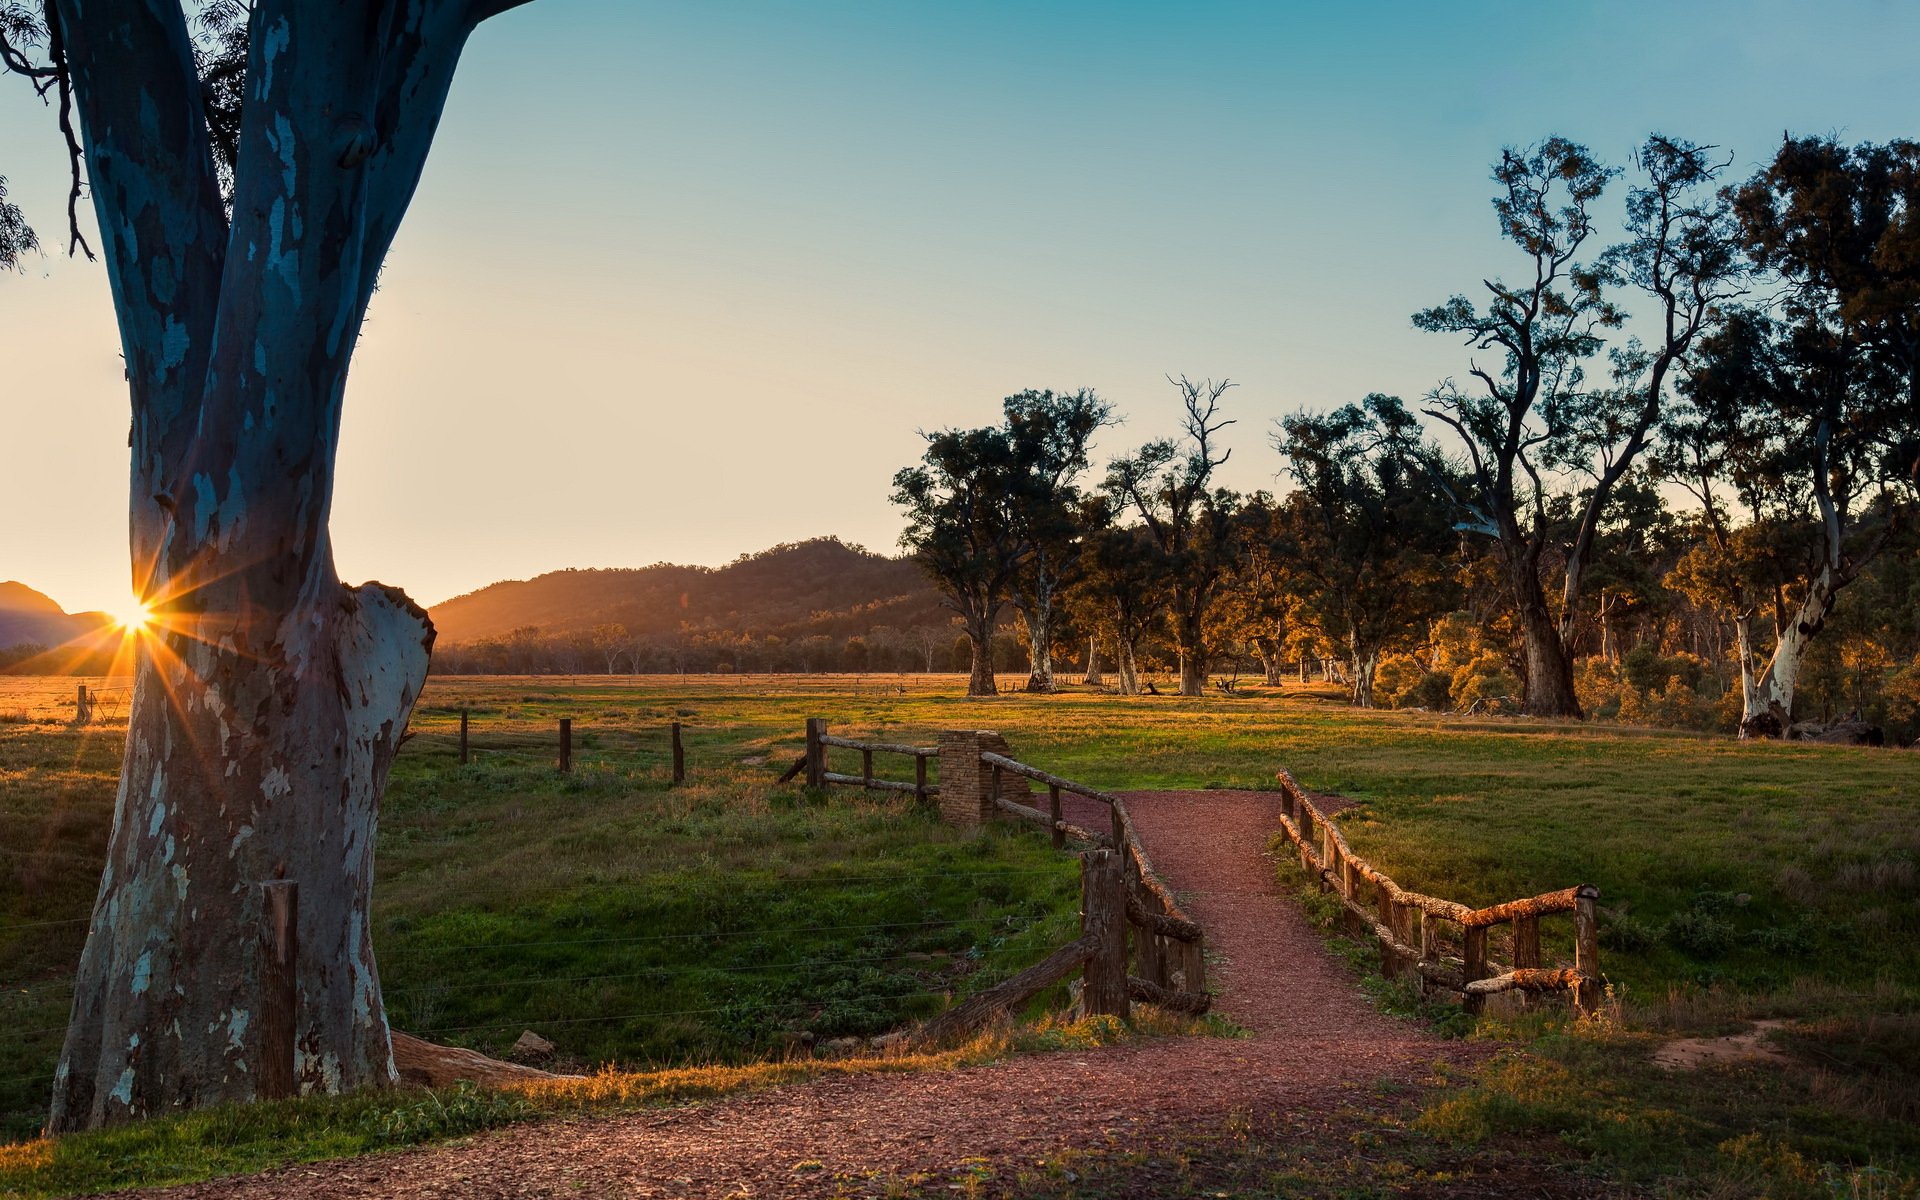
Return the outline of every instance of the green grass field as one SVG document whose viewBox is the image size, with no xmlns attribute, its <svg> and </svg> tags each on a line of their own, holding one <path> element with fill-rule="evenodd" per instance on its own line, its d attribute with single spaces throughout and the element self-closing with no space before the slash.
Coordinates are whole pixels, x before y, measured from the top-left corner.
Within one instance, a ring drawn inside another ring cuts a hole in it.
<svg viewBox="0 0 1920 1200">
<path fill-rule="evenodd" d="M 1024 761 L 1103 788 L 1261 788 L 1284 766 L 1310 787 L 1361 801 L 1340 819 L 1356 848 L 1408 886 L 1478 905 L 1585 882 L 1602 888 L 1604 969 L 1638 1029 L 1710 1029 L 1770 1011 L 1859 1024 L 1920 1009 L 1920 756 L 1889 750 L 1756 744 L 1629 728 L 1351 711 L 1322 689 L 1131 700 L 1083 692 L 967 701 L 954 677 L 793 677 L 433 680 L 395 770 L 382 822 L 375 906 L 382 974 L 396 1027 L 497 1052 L 528 1027 L 556 1041 L 568 1065 L 738 1063 L 780 1056 L 797 1029 L 821 1038 L 876 1033 L 1021 966 L 1070 936 L 1077 894 L 1071 864 L 1029 832 L 958 836 L 906 802 L 838 792 L 824 801 L 772 782 L 800 751 L 805 717 L 827 717 L 836 733 L 925 743 L 943 728 L 996 728 Z M 0 1009 L 0 1132 L 27 1136 L 39 1122 L 108 824 L 121 725 L 70 729 L 72 681 L 0 679 Z M 1894 1039 L 1880 1088 L 1896 1097 L 1916 1073 L 1911 1046 Z M 667 786 L 666 725 L 686 727 L 690 782 Z M 551 769 L 557 717 L 575 721 L 576 773 L 562 778 Z M 459 765 L 454 738 L 462 705 L 471 711 L 475 761 Z M 1844 1057 L 1874 1039 L 1837 1037 L 1821 1052 Z M 1447 1130 L 1477 1127 L 1455 1108 Z"/>
</svg>

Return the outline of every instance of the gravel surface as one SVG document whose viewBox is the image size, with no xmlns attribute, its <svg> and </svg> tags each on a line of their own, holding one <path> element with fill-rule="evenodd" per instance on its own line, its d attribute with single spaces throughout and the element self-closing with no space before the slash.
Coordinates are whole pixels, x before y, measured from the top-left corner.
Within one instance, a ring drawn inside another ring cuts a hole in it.
<svg viewBox="0 0 1920 1200">
<path fill-rule="evenodd" d="M 1071 1148 L 1136 1147 L 1173 1134 L 1217 1132 L 1223 1123 L 1331 1122 L 1387 1085 L 1418 1087 L 1437 1061 L 1461 1062 L 1470 1051 L 1375 1011 L 1294 906 L 1278 897 L 1266 848 L 1278 808 L 1276 796 L 1242 791 L 1130 793 L 1129 804 L 1154 865 L 1207 930 L 1218 1010 L 1255 1032 L 1249 1039 L 1165 1038 L 1091 1052 L 1038 1055 L 954 1072 L 831 1078 L 684 1108 L 516 1127 L 459 1144 L 315 1165 L 143 1194 L 174 1198 L 306 1197 L 797 1196 L 885 1193 L 886 1183 L 926 1172 L 934 1190 L 965 1175 L 972 1159 L 1006 1179 L 1008 1170 Z M 1104 809 L 1071 817 L 1104 829 Z"/>
</svg>

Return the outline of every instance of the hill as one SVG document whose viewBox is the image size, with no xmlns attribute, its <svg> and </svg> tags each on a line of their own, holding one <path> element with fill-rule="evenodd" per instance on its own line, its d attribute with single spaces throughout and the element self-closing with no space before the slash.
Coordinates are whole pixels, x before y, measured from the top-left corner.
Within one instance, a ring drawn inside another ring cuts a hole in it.
<svg viewBox="0 0 1920 1200">
<path fill-rule="evenodd" d="M 67 614 L 55 600 L 17 581 L 0 581 L 0 653 L 12 651 L 19 658 L 27 647 L 52 648 L 91 638 L 113 622 L 103 613 Z"/>
<path fill-rule="evenodd" d="M 777 546 L 718 568 L 665 564 L 633 569 L 575 569 L 552 572 L 524 581 L 504 581 L 446 601 L 430 610 L 442 647 L 456 647 L 535 629 L 544 637 L 586 633 L 602 625 L 619 625 L 632 637 L 667 637 L 685 630 L 726 631 L 747 637 L 792 640 L 816 636 L 839 638 L 862 636 L 877 627 L 948 626 L 949 616 L 921 571 L 909 560 L 878 555 L 830 537 Z"/>
</svg>

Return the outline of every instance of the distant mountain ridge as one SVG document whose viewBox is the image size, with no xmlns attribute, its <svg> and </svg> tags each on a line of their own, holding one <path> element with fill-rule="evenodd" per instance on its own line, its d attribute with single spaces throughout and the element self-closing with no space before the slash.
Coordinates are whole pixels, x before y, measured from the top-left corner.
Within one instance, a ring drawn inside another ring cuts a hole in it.
<svg viewBox="0 0 1920 1200">
<path fill-rule="evenodd" d="M 27 585 L 14 581 L 0 582 L 0 651 L 31 644 L 51 648 L 95 632 L 112 621 L 104 613 L 67 614 L 57 602 Z"/>
<path fill-rule="evenodd" d="M 41 592 L 16 581 L 0 582 L 0 672 L 11 674 L 94 675 L 105 673 L 112 667 L 114 653 L 121 642 L 114 619 L 102 612 L 67 614 L 59 604 Z"/>
<path fill-rule="evenodd" d="M 875 554 L 830 536 L 776 546 L 717 568 L 662 563 L 642 568 L 574 569 L 551 572 L 525 581 L 503 581 L 451 599 L 429 610 L 442 646 L 457 646 L 500 637 L 531 627 L 546 635 L 584 632 L 601 625 L 619 625 L 635 636 L 671 634 L 684 628 L 730 630 L 764 637 L 855 636 L 879 626 L 947 625 L 950 617 L 923 572 L 911 560 Z"/>
</svg>

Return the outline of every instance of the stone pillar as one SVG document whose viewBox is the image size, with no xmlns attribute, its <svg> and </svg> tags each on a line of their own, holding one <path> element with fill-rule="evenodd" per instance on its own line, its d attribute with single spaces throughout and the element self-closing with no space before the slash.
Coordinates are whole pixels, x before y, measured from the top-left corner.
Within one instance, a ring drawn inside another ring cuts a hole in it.
<svg viewBox="0 0 1920 1200">
<path fill-rule="evenodd" d="M 993 803 L 993 769 L 979 762 L 982 751 L 1011 757 L 1009 745 L 997 733 L 986 731 L 945 731 L 940 734 L 937 742 L 939 765 L 939 804 L 942 818 L 946 823 L 962 827 L 974 827 L 1001 815 Z M 1030 802 L 1031 784 L 1025 777 L 1002 772 L 1000 794 L 1023 803 Z"/>
</svg>

